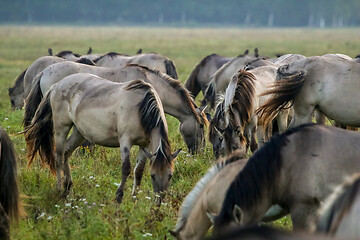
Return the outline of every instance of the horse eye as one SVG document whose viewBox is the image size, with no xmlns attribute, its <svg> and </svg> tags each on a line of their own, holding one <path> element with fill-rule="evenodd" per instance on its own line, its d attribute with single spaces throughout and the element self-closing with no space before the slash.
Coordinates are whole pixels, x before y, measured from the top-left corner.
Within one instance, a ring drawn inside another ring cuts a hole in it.
<svg viewBox="0 0 360 240">
<path fill-rule="evenodd" d="M 151 174 L 152 181 L 153 179 L 155 182 L 155 174 Z"/>
</svg>

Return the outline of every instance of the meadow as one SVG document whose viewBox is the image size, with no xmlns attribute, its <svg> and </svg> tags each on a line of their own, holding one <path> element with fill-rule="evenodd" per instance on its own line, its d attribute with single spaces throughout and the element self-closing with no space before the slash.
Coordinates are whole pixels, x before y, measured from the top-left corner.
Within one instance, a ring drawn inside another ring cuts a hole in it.
<svg viewBox="0 0 360 240">
<path fill-rule="evenodd" d="M 0 26 L 0 124 L 12 137 L 18 157 L 18 174 L 20 187 L 27 214 L 17 225 L 13 224 L 11 230 L 12 239 L 172 239 L 168 231 L 175 226 L 178 210 L 183 199 L 201 177 L 214 162 L 211 145 L 207 144 L 200 154 L 192 156 L 188 152 L 178 129 L 179 121 L 167 115 L 170 141 L 173 150 L 182 148 L 175 165 L 175 170 L 170 189 L 159 209 L 155 203 L 148 168 L 146 168 L 140 192 L 135 199 L 131 196 L 132 174 L 130 175 L 122 205 L 114 201 L 116 190 L 121 178 L 121 160 L 118 148 L 96 147 L 95 151 L 86 153 L 74 152 L 70 160 L 74 185 L 67 199 L 60 199 L 56 191 L 56 181 L 47 168 L 42 168 L 38 162 L 27 168 L 26 147 L 23 135 L 15 135 L 22 130 L 22 124 L 23 110 L 11 110 L 8 94 L 8 88 L 13 86 L 15 78 L 36 59 L 47 54 L 47 49 L 52 48 L 55 53 L 66 50 L 85 55 L 90 46 L 94 53 L 118 52 L 133 55 L 140 47 L 145 52 L 157 52 L 171 58 L 175 63 L 181 83 L 184 83 L 195 65 L 204 57 L 212 53 L 216 53 L 226 56 L 236 56 L 248 49 L 253 53 L 253 49 L 257 47 L 261 55 L 275 58 L 275 54 L 296 53 L 308 56 L 330 53 L 342 53 L 354 57 L 360 53 L 360 29 L 236 29 L 205 28 L 199 29 L 163 28 L 88 27 L 50 26 Z M 282 228 L 291 228 L 291 221 L 287 216 L 274 224 Z M 133 166 L 135 165 L 136 147 L 131 152 Z"/>
</svg>

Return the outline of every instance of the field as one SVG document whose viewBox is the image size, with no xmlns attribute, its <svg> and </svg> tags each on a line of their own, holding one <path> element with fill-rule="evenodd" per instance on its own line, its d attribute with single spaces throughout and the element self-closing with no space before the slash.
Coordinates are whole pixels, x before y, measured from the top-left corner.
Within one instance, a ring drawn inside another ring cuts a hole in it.
<svg viewBox="0 0 360 240">
<path fill-rule="evenodd" d="M 322 30 L 306 29 L 195 29 L 149 28 L 83 27 L 60 27 L 0 26 L 0 124 L 10 134 L 15 146 L 18 157 L 18 173 L 21 192 L 26 206 L 27 217 L 20 220 L 18 226 L 12 225 L 12 239 L 164 239 L 171 238 L 168 230 L 174 228 L 180 203 L 197 181 L 214 162 L 210 143 L 199 155 L 191 156 L 188 152 L 178 130 L 179 121 L 167 115 L 172 149 L 183 148 L 177 159 L 172 184 L 164 202 L 160 208 L 156 207 L 148 169 L 146 169 L 140 192 L 135 200 L 131 195 L 132 175 L 130 175 L 123 202 L 120 206 L 114 201 L 116 186 L 120 182 L 121 164 L 119 149 L 97 147 L 95 151 L 82 154 L 75 152 L 70 160 L 74 185 L 70 195 L 67 199 L 60 199 L 55 190 L 56 181 L 47 168 L 43 170 L 38 162 L 27 168 L 26 147 L 23 136 L 14 134 L 22 130 L 21 126 L 23 110 L 11 111 L 7 88 L 12 87 L 16 77 L 36 59 L 47 54 L 47 49 L 52 48 L 55 53 L 68 49 L 80 54 L 85 54 L 90 46 L 94 53 L 106 53 L 112 51 L 132 55 L 140 48 L 145 52 L 157 52 L 169 57 L 175 62 L 180 80 L 184 83 L 195 65 L 207 54 L 216 53 L 227 56 L 236 56 L 248 49 L 253 53 L 253 49 L 258 47 L 261 55 L 272 57 L 279 53 L 296 53 L 308 56 L 330 53 L 342 53 L 354 57 L 360 53 L 360 29 L 326 29 Z M 274 224 L 280 227 L 291 228 L 290 218 L 283 218 Z M 134 165 L 137 148 L 132 150 L 132 165 Z"/>
</svg>

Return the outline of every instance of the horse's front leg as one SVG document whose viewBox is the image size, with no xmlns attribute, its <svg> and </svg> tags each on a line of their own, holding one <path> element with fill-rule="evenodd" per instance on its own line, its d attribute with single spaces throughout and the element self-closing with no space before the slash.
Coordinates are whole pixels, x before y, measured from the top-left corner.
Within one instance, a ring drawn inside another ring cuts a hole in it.
<svg viewBox="0 0 360 240">
<path fill-rule="evenodd" d="M 76 148 L 83 142 L 84 142 L 85 138 L 81 135 L 77 128 L 74 125 L 72 135 L 67 139 L 64 156 L 64 191 L 63 196 L 67 196 L 69 193 L 70 189 L 72 185 L 72 180 L 69 163 L 68 159 Z"/>
<path fill-rule="evenodd" d="M 125 186 L 127 178 L 129 175 L 131 170 L 130 157 L 130 153 L 131 145 L 129 144 L 120 144 L 121 157 L 122 163 L 122 179 L 121 183 L 116 192 L 116 201 L 119 203 L 121 203 L 123 198 Z"/>
<path fill-rule="evenodd" d="M 132 193 L 133 196 L 136 196 L 137 192 L 137 188 L 140 186 L 144 170 L 147 158 L 142 148 L 140 148 L 138 154 L 137 159 L 137 163 L 134 169 L 134 183 Z"/>
</svg>

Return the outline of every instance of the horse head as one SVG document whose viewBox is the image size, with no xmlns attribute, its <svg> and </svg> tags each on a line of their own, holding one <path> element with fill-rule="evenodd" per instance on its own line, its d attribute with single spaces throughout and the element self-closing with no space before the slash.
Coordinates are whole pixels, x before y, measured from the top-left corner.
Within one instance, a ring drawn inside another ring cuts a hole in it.
<svg viewBox="0 0 360 240">
<path fill-rule="evenodd" d="M 10 96 L 11 106 L 13 110 L 17 109 L 21 109 L 24 105 L 24 101 L 23 94 L 19 94 L 17 93 L 15 88 L 9 88 L 8 90 L 9 98 Z"/>
<path fill-rule="evenodd" d="M 188 118 L 180 124 L 180 132 L 183 137 L 188 148 L 190 153 L 193 154 L 198 152 L 201 147 L 205 146 L 204 127 L 208 125 L 207 117 L 206 116 L 204 112 L 206 107 L 201 107 L 195 109 L 196 116 L 194 117 Z"/>
<path fill-rule="evenodd" d="M 146 155 L 150 160 L 151 166 L 151 179 L 153 187 L 153 191 L 156 193 L 160 193 L 160 198 L 163 198 L 164 194 L 162 193 L 165 191 L 169 188 L 170 184 L 170 181 L 173 175 L 174 170 L 174 166 L 173 164 L 175 159 L 181 150 L 182 149 L 179 149 L 173 153 L 168 156 L 164 156 L 168 154 L 163 154 L 163 150 L 159 149 L 155 154 L 151 154 L 147 149 L 143 149 Z"/>
</svg>

